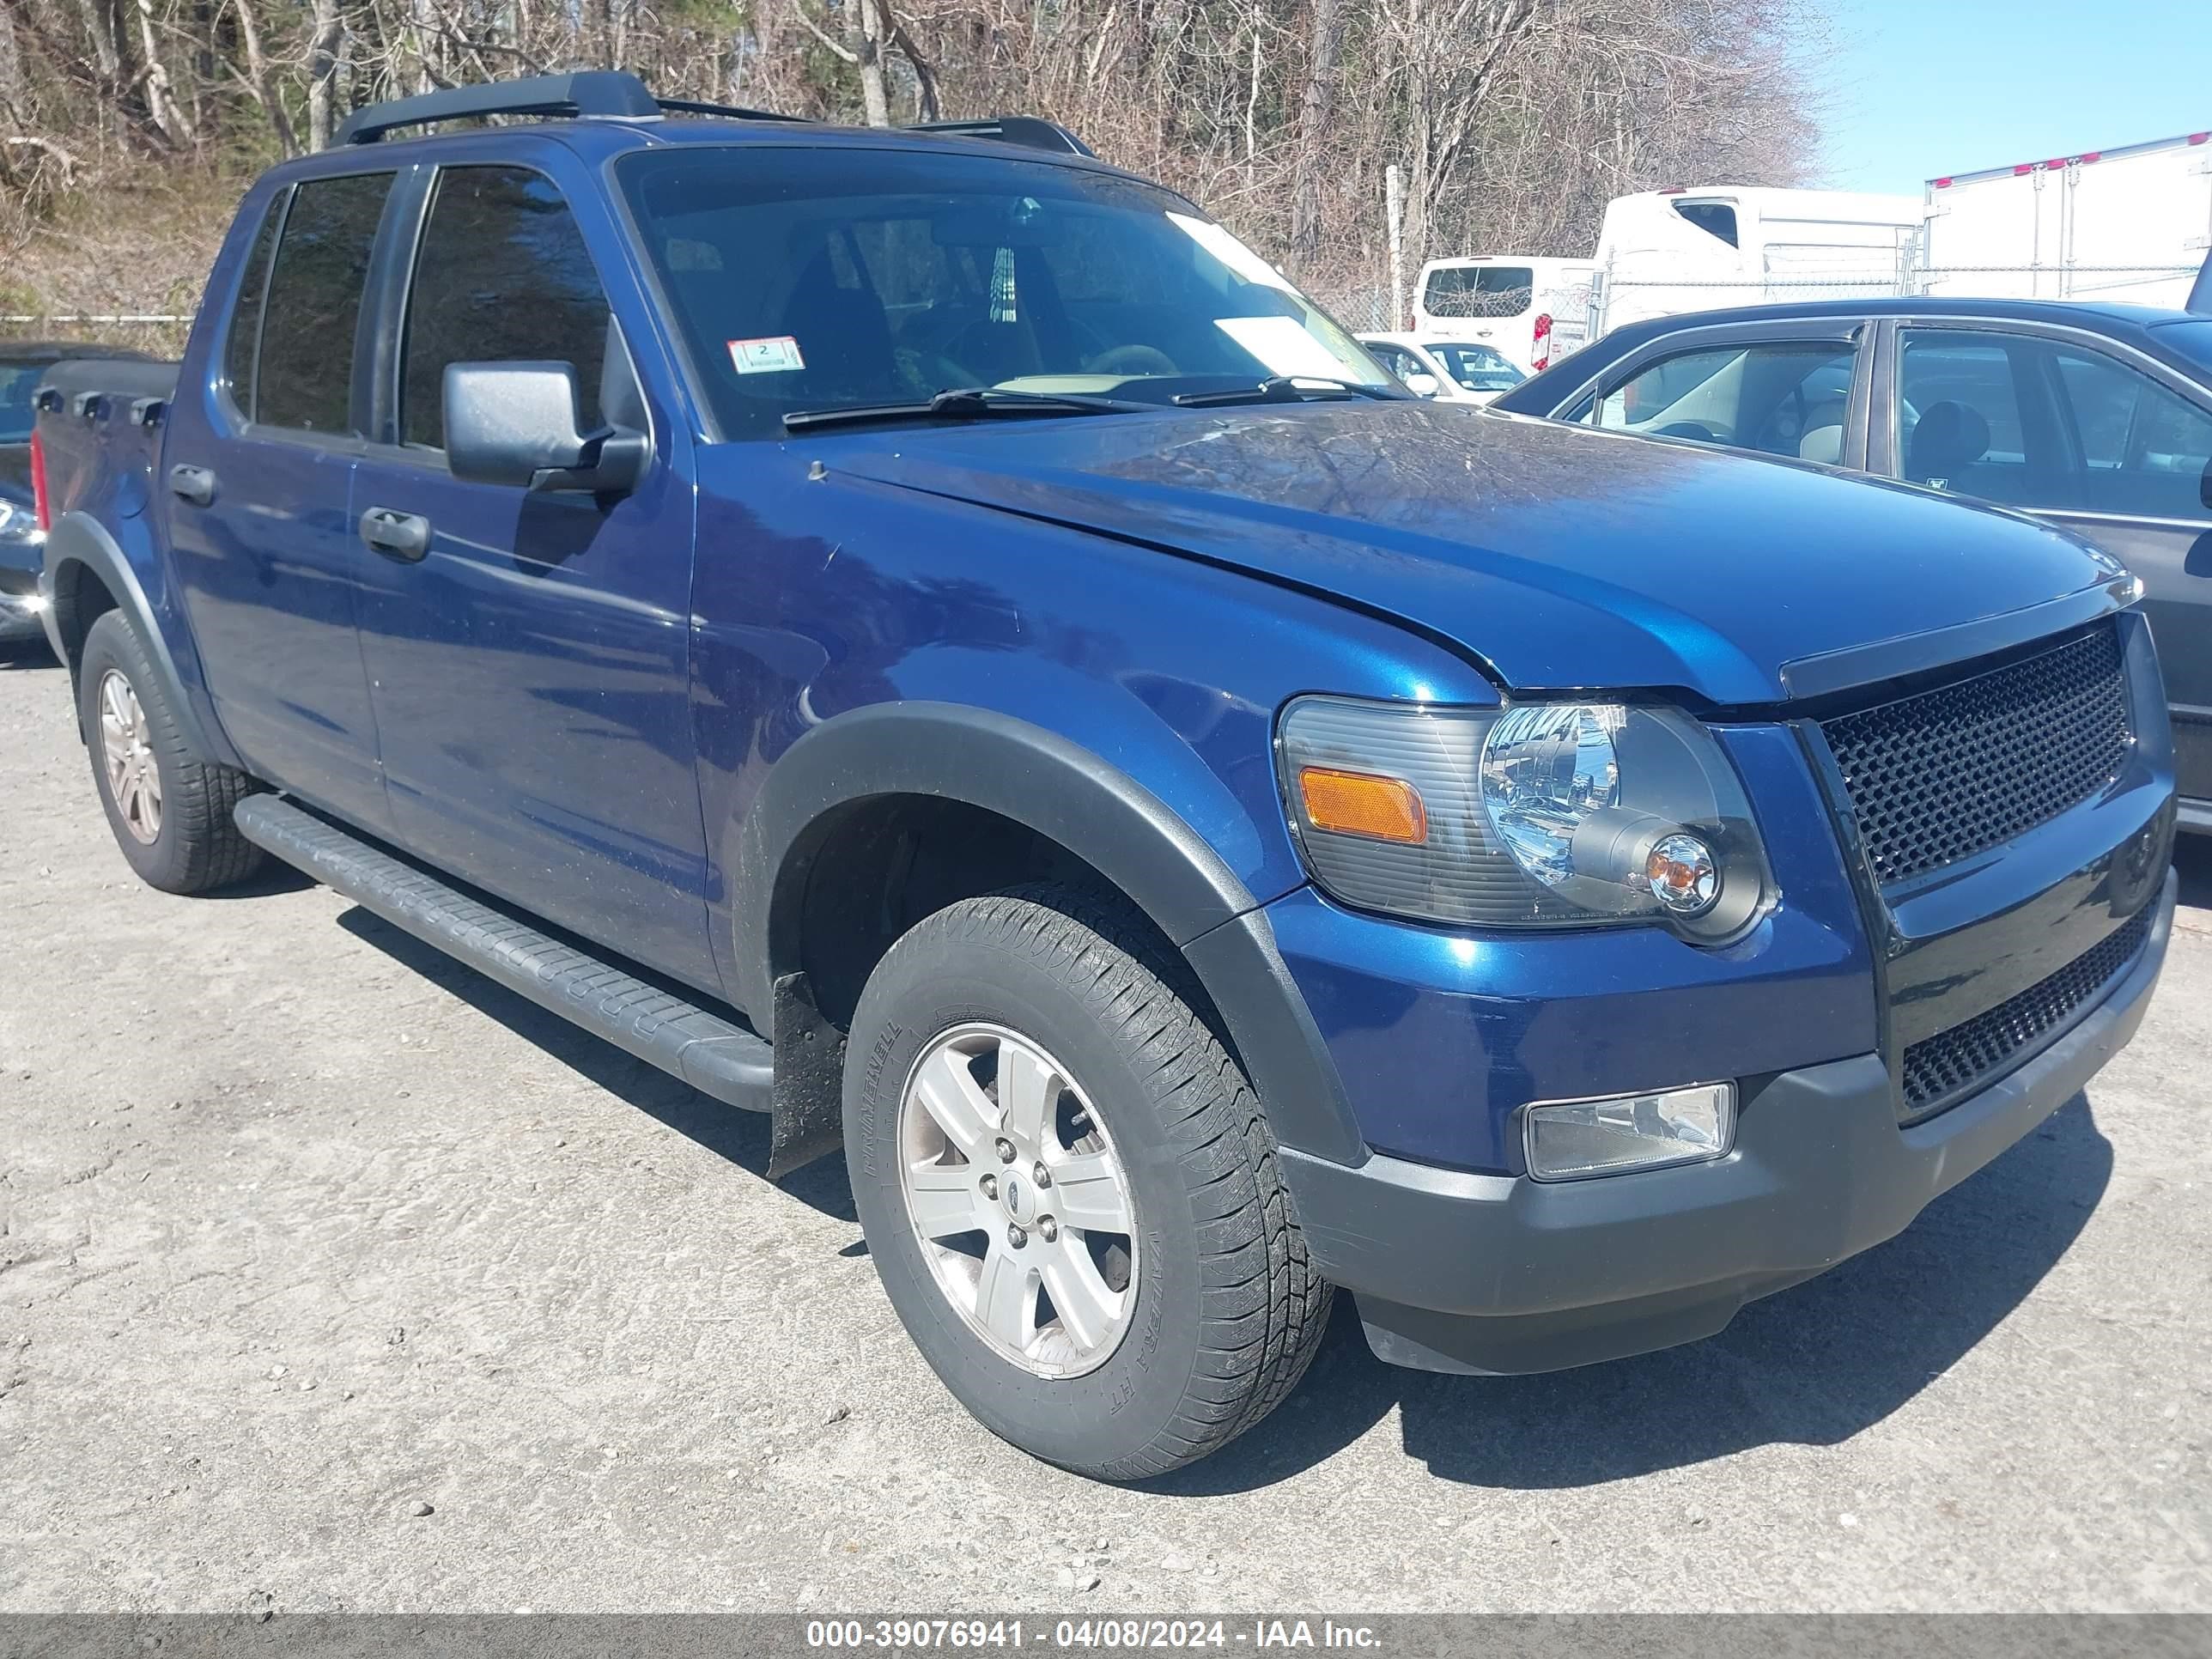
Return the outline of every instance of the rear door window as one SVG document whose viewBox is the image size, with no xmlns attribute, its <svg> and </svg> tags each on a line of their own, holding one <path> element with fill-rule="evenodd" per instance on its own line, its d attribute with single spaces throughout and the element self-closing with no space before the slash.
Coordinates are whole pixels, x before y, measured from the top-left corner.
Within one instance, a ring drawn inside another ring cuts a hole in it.
<svg viewBox="0 0 2212 1659">
<path fill-rule="evenodd" d="M 1637 371 L 1601 396 L 1583 418 L 1595 426 L 1734 447 L 1834 464 L 1839 457 L 1856 349 L 1850 342 L 1765 342 L 1722 345 L 1674 354 Z"/>
<path fill-rule="evenodd" d="M 323 434 L 350 432 L 353 347 L 377 228 L 393 176 L 388 172 L 308 180 L 296 186 L 270 271 L 249 408 L 257 424 Z"/>
<path fill-rule="evenodd" d="M 2071 426 L 2079 466 L 2069 469 L 2065 500 L 2050 502 L 2084 511 L 2197 521 L 2211 516 L 2201 495 L 2208 465 L 2212 465 L 2212 414 L 2140 369 L 2089 349 L 2053 344 L 2050 349 L 2063 413 Z"/>
<path fill-rule="evenodd" d="M 1425 291 L 1424 307 L 1431 316 L 1479 318 L 1515 317 L 1533 307 L 1534 272 L 1532 267 L 1512 265 L 1479 266 L 1449 266 L 1431 271 Z"/>
<path fill-rule="evenodd" d="M 2033 343 L 1983 331 L 1908 330 L 1902 333 L 1898 386 L 1898 453 L 1902 459 L 1900 476 L 1915 483 L 2014 505 L 2033 505 L 2051 489 L 2030 470 L 2021 376 L 2033 368 Z"/>
<path fill-rule="evenodd" d="M 418 252 L 408 304 L 400 405 L 402 440 L 408 447 L 443 450 L 442 389 L 445 367 L 455 362 L 550 362 L 568 363 L 575 369 L 580 433 L 602 426 L 601 379 L 611 316 L 606 295 L 575 220 L 557 187 L 540 173 L 513 167 L 461 167 L 441 169 Z"/>
</svg>

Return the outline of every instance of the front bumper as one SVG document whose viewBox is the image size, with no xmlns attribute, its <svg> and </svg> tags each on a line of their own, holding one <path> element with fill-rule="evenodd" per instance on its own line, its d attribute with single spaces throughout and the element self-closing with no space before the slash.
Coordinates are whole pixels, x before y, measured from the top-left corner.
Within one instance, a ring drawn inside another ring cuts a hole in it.
<svg viewBox="0 0 2212 1659">
<path fill-rule="evenodd" d="M 1492 1373 L 1540 1371 L 1616 1358 L 1715 1334 L 1746 1302 L 1801 1281 L 1898 1234 L 1936 1196 L 1984 1166 L 2074 1097 L 2136 1030 L 2167 951 L 2178 883 L 2169 871 L 2141 956 L 2064 1035 L 2007 1075 L 1926 1122 L 1899 1127 L 1894 1089 L 1881 1057 L 1869 1054 L 1780 1073 L 1745 1090 L 1735 1150 L 1715 1163 L 1571 1182 L 1540 1183 L 1518 1176 L 1463 1173 L 1382 1155 L 1350 1167 L 1285 1149 L 1282 1155 L 1308 1245 L 1325 1277 L 1356 1293 L 1371 1346 L 1382 1359 L 1423 1369 Z"/>
</svg>

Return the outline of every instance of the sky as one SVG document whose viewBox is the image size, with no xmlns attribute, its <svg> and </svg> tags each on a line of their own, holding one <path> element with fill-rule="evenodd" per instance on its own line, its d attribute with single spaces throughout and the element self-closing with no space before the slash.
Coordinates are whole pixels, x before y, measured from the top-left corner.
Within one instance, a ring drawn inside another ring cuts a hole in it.
<svg viewBox="0 0 2212 1659">
<path fill-rule="evenodd" d="M 2212 128 L 2212 0 L 1835 0 L 1826 8 L 1839 51 L 1825 59 L 1830 109 L 1824 124 L 1824 183 L 1832 187 L 1915 194 L 1929 177 L 2080 153 Z"/>
</svg>

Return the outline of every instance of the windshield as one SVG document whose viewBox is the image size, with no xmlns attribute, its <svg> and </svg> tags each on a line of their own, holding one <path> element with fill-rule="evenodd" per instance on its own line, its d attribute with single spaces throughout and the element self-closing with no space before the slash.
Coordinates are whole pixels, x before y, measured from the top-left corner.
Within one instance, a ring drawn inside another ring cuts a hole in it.
<svg viewBox="0 0 2212 1659">
<path fill-rule="evenodd" d="M 1249 249 L 1168 191 L 1089 169 L 1001 157 L 891 149 L 795 149 L 751 145 L 641 153 L 623 159 L 617 172 L 640 233 L 726 436 L 779 434 L 787 413 L 920 402 L 953 388 L 993 387 L 1167 404 L 1179 394 L 1218 391 L 1285 376 L 1390 388 L 1387 374 L 1346 334 Z"/>
<path fill-rule="evenodd" d="M 1503 392 L 1520 384 L 1526 376 L 1501 354 L 1487 347 L 1443 342 L 1426 343 L 1424 349 L 1442 365 L 1451 379 L 1463 389 L 1481 392 Z"/>
</svg>

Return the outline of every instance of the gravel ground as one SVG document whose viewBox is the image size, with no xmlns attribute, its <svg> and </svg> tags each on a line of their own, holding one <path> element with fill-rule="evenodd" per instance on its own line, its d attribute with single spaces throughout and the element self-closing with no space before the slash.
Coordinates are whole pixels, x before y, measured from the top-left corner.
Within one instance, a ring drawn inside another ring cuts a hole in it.
<svg viewBox="0 0 2212 1659">
<path fill-rule="evenodd" d="M 974 1426 L 902 1339 L 862 1248 L 838 1164 L 768 1183 L 763 1122 L 727 1111 L 471 975 L 325 891 L 277 878 L 224 901 L 167 898 L 131 879 L 100 817 L 57 669 L 0 666 L 0 1610 L 1019 1609 L 2212 1609 L 2211 1139 L 2212 847 L 2185 848 L 2185 909 L 2163 987 L 2141 1036 L 2088 1093 L 1890 1243 L 1743 1314 L 1721 1338 L 1641 1360 L 1522 1381 L 1432 1378 L 1378 1365 L 1343 1309 L 1315 1370 L 1289 1407 L 1214 1460 L 1142 1490 L 1097 1486 L 1034 1463 Z"/>
</svg>

